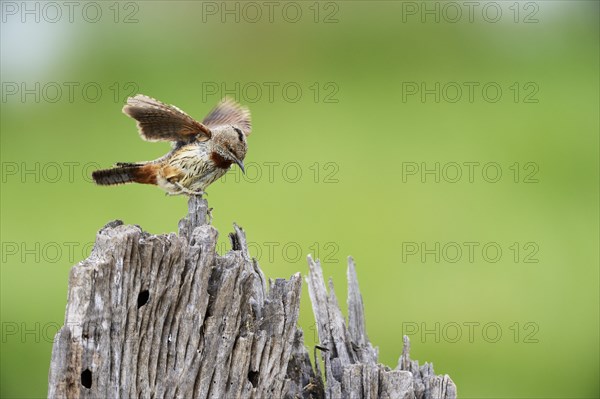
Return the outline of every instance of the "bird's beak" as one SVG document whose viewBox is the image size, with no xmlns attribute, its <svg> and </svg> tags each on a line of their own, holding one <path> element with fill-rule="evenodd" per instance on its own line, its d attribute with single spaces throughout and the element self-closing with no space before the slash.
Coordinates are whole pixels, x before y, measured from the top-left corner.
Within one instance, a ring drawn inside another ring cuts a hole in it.
<svg viewBox="0 0 600 399">
<path fill-rule="evenodd" d="M 241 171 L 245 174 L 245 170 L 243 162 L 235 157 L 233 157 L 235 163 L 240 167 Z"/>
</svg>

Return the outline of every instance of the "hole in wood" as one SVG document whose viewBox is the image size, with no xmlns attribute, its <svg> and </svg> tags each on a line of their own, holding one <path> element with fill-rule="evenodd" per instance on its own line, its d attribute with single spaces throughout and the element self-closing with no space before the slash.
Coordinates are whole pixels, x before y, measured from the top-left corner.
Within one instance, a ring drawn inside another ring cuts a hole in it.
<svg viewBox="0 0 600 399">
<path fill-rule="evenodd" d="M 138 309 L 143 306 L 148 302 L 149 298 L 149 292 L 148 290 L 144 290 L 140 292 L 138 296 L 137 303 Z"/>
<path fill-rule="evenodd" d="M 81 373 L 81 383 L 85 388 L 90 389 L 92 385 L 92 372 L 88 369 L 87 369 Z"/>
<path fill-rule="evenodd" d="M 254 371 L 249 371 L 248 376 L 248 380 L 252 383 L 253 387 L 255 387 L 257 386 L 258 382 L 259 373 Z"/>
</svg>

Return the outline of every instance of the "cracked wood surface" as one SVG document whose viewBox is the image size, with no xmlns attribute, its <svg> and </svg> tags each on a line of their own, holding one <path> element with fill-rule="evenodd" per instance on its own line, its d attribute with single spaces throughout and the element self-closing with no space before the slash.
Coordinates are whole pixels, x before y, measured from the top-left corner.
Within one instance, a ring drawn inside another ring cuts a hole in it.
<svg viewBox="0 0 600 399">
<path fill-rule="evenodd" d="M 309 258 L 309 273 L 307 280 L 310 298 L 317 323 L 317 327 L 320 344 L 325 350 L 321 351 L 321 358 L 325 366 L 324 372 L 327 383 L 325 389 L 325 398 L 389 398 L 448 399 L 457 397 L 456 386 L 448 375 L 439 376 L 434 374 L 433 365 L 427 362 L 420 368 L 418 362 L 411 360 L 409 356 L 410 344 L 407 336 L 403 337 L 403 351 L 395 370 L 378 363 L 378 351 L 371 344 L 366 334 L 364 308 L 353 259 L 349 257 L 347 270 L 348 290 L 348 323 L 343 317 L 336 297 L 332 280 L 329 280 L 329 293 L 326 288 L 320 263 Z"/>
<path fill-rule="evenodd" d="M 309 290 L 316 318 L 326 382 L 322 381 L 319 362 L 313 370 L 301 329 L 297 328 L 302 280 L 299 273 L 285 279 L 267 282 L 256 261 L 250 257 L 244 231 L 236 225 L 230 236 L 232 250 L 220 257 L 216 251 L 218 231 L 206 222 L 208 207 L 205 199 L 190 197 L 188 215 L 179 222 L 179 234 L 151 235 L 134 226 L 114 220 L 99 231 L 91 255 L 71 269 L 65 323 L 55 337 L 49 374 L 48 398 L 344 398 L 348 397 L 415 398 L 456 398 L 456 389 L 449 376 L 435 376 L 431 365 L 420 366 L 409 358 L 407 337 L 396 371 L 377 363 L 377 350 L 372 347 L 366 336 L 363 307 L 353 262 L 349 262 L 348 328 L 340 311 L 331 281 L 328 295 L 320 266 L 309 258 Z"/>
</svg>

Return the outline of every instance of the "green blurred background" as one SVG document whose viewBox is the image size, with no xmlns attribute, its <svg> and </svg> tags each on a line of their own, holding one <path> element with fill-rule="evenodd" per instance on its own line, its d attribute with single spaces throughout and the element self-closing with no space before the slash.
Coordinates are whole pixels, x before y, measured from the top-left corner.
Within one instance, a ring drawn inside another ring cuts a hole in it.
<svg viewBox="0 0 600 399">
<path fill-rule="evenodd" d="M 223 252 L 228 251 L 227 235 L 235 221 L 244 228 L 266 276 L 273 278 L 308 272 L 305 257 L 309 252 L 323 259 L 324 275 L 333 277 L 338 297 L 345 303 L 346 256 L 354 256 L 366 310 L 369 339 L 380 348 L 380 361 L 394 368 L 401 351 L 402 334 L 410 334 L 413 358 L 434 363 L 436 372 L 450 374 L 463 398 L 598 398 L 599 287 L 598 258 L 599 7 L 596 1 L 474 2 L 472 14 L 464 3 L 377 1 L 266 3 L 156 2 L 77 3 L 72 12 L 60 2 L 59 14 L 45 3 L 2 2 L 1 227 L 2 255 L 1 278 L 1 397 L 45 397 L 53 334 L 63 322 L 69 269 L 88 254 L 96 233 L 106 222 L 118 218 L 156 234 L 173 231 L 186 211 L 186 198 L 167 197 L 155 186 L 96 187 L 88 178 L 92 170 L 119 161 L 151 160 L 168 151 L 168 143 L 142 143 L 131 120 L 120 113 L 126 96 L 140 92 L 176 105 L 199 119 L 226 93 L 251 107 L 254 129 L 249 139 L 248 177 L 242 178 L 237 168 L 207 190 Z M 318 343 L 305 287 L 300 318 L 308 347 Z M 478 162 L 471 182 L 465 162 Z M 438 165 L 440 176 L 419 173 Z M 461 167 L 462 177 L 453 183 L 457 164 Z M 472 262 L 465 245 L 475 245 Z M 498 182 L 490 182 L 498 169 L 503 173 Z"/>
</svg>

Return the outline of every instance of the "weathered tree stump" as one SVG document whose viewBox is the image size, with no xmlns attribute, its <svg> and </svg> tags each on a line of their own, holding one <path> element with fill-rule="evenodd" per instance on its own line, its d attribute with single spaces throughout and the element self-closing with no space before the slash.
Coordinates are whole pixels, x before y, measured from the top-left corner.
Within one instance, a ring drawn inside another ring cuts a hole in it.
<svg viewBox="0 0 600 399">
<path fill-rule="evenodd" d="M 322 398 L 456 398 L 456 387 L 448 376 L 435 376 L 431 365 L 420 366 L 409 358 L 407 337 L 396 371 L 377 363 L 377 352 L 369 342 L 365 331 L 363 307 L 353 262 L 349 260 L 349 319 L 347 328 L 330 281 L 329 295 L 325 288 L 320 265 L 309 258 L 310 271 L 307 279 L 321 343 L 318 347 L 325 365 L 325 382 L 323 382 L 318 359 L 313 370 L 297 321 L 300 303 L 301 279 L 299 272 L 290 278 L 267 282 L 256 261 L 249 256 L 244 230 L 236 226 L 230 235 L 232 250 L 221 257 L 216 252 L 218 231 L 207 222 L 207 204 L 205 199 L 190 197 L 188 214 L 179 224 L 179 234 L 153 235 L 143 232 L 139 226 L 125 225 L 119 221 L 111 222 L 99 231 L 91 255 L 71 269 L 65 324 L 57 334 L 53 348 L 49 377 L 49 398 Z"/>
</svg>

